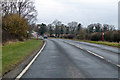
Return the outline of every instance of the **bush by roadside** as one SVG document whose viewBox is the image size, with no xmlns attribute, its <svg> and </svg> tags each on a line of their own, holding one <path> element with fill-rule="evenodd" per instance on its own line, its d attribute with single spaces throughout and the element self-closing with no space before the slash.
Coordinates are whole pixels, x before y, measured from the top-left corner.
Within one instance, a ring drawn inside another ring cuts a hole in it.
<svg viewBox="0 0 120 80">
<path fill-rule="evenodd" d="M 63 38 L 70 39 L 74 39 L 75 37 L 76 36 L 72 34 L 68 34 L 67 36 L 67 34 L 63 36 Z"/>
<path fill-rule="evenodd" d="M 9 40 L 14 39 L 12 40 L 17 39 L 22 40 L 27 37 L 27 31 L 29 26 L 27 20 L 19 15 L 17 14 L 8 14 L 10 15 L 5 15 L 2 19 L 2 33 L 3 41 L 5 42 Z"/>
<path fill-rule="evenodd" d="M 119 42 L 120 40 L 120 31 L 109 31 L 105 32 L 104 36 L 104 40 L 110 42 Z M 102 33 L 101 32 L 97 32 L 95 33 L 87 34 L 85 40 L 99 41 L 102 41 Z"/>
<path fill-rule="evenodd" d="M 111 42 L 119 42 L 120 40 L 120 31 L 107 31 L 109 32 L 105 32 L 105 40 Z"/>
</svg>

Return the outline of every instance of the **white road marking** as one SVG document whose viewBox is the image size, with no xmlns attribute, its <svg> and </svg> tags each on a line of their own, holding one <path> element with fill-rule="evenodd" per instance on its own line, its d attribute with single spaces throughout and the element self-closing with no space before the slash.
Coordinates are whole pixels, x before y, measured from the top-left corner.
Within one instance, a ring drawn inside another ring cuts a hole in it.
<svg viewBox="0 0 120 80">
<path fill-rule="evenodd" d="M 120 64 L 117 64 L 117 67 L 120 67 Z"/>
<path fill-rule="evenodd" d="M 84 48 L 80 47 L 78 48 L 82 49 Z"/>
<path fill-rule="evenodd" d="M 105 58 L 101 56 L 88 50 L 87 49 L 88 52 L 102 59 L 103 59 Z"/>
<path fill-rule="evenodd" d="M 120 68 L 120 64 L 114 64 L 111 60 L 107 60 L 103 57 L 95 53 L 88 50 L 86 51 L 92 54 L 97 57 L 99 57 L 99 58 L 104 60 Z M 64 43 L 67 43 L 78 48 L 83 49 L 82 47 L 79 47 L 70 43 L 66 42 Z"/>
<path fill-rule="evenodd" d="M 25 73 L 29 68 L 39 55 L 42 51 L 44 48 L 46 44 L 46 41 L 43 46 L 39 52 L 37 54 L 27 66 L 28 67 L 24 67 L 26 68 L 17 76 L 15 80 L 19 80 Z"/>
<path fill-rule="evenodd" d="M 87 49 L 88 52 L 104 60 L 112 64 L 118 66 L 116 67 L 120 67 L 120 65 L 119 64 L 115 64 L 112 62 L 110 61 L 112 60 L 108 60 L 104 59 L 105 58 L 101 56 L 88 50 Z"/>
</svg>

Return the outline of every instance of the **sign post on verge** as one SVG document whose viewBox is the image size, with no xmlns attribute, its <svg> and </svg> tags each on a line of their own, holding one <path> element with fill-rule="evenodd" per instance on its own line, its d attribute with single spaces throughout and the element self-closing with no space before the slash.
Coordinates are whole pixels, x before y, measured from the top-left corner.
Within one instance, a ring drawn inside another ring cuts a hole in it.
<svg viewBox="0 0 120 80">
<path fill-rule="evenodd" d="M 104 25 L 103 27 L 103 28 L 102 32 L 103 30 L 102 38 L 103 43 L 104 41 Z"/>
<path fill-rule="evenodd" d="M 40 28 L 40 26 L 37 26 L 38 31 L 37 34 L 37 39 L 38 41 L 38 37 L 39 33 L 38 35 Z"/>
</svg>

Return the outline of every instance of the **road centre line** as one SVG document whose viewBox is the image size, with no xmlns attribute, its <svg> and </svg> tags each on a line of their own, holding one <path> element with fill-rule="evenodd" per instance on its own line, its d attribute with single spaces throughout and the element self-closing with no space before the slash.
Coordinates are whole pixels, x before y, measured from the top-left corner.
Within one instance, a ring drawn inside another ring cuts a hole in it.
<svg viewBox="0 0 120 80">
<path fill-rule="evenodd" d="M 102 56 L 99 55 L 95 53 L 90 51 L 91 50 L 86 50 L 81 47 L 79 47 L 70 43 L 63 41 L 64 42 L 76 47 L 86 51 L 89 53 L 90 53 L 95 56 L 101 59 L 106 61 L 107 62 L 112 64 L 120 68 L 120 64 L 116 64 L 111 61 L 112 60 L 107 60 Z"/>
</svg>

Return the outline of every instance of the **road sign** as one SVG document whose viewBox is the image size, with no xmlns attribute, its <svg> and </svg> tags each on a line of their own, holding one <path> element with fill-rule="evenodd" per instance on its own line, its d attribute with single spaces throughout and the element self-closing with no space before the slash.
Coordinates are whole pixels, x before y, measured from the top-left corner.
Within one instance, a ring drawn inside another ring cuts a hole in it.
<svg viewBox="0 0 120 80">
<path fill-rule="evenodd" d="M 40 30 L 40 26 L 38 26 L 38 32 Z M 38 35 L 39 35 L 37 31 L 37 41 L 38 39 Z"/>
<path fill-rule="evenodd" d="M 96 29 L 94 25 L 93 29 L 95 30 Z"/>
</svg>

